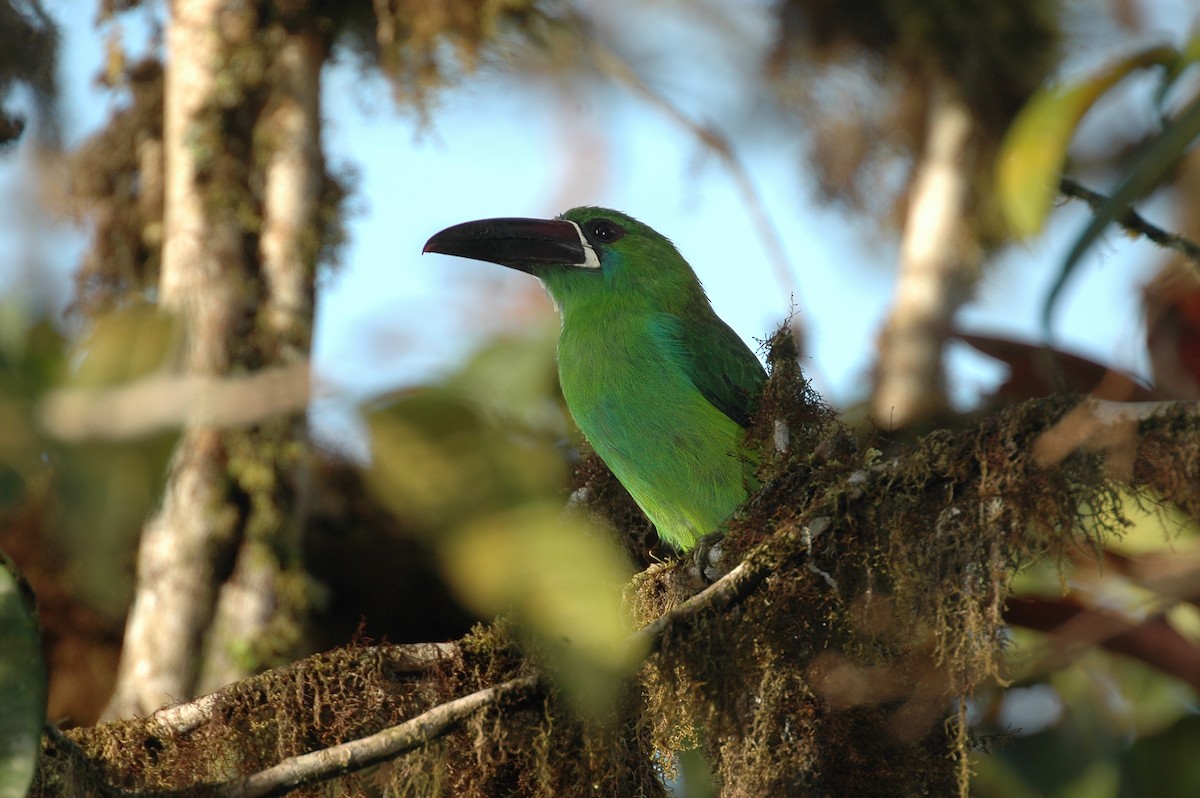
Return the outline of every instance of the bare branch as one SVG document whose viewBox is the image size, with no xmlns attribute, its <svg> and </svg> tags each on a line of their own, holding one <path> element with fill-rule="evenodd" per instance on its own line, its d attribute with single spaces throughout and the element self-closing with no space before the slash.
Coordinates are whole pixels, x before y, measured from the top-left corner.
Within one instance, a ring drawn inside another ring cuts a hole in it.
<svg viewBox="0 0 1200 798">
<path fill-rule="evenodd" d="M 196 425 L 222 429 L 252 424 L 274 416 L 298 411 L 307 405 L 311 393 L 309 363 L 305 361 L 291 365 L 263 369 L 245 376 L 223 378 L 198 375 L 153 376 L 108 389 L 59 389 L 51 392 L 41 401 L 40 422 L 49 433 L 65 441 L 130 439 L 173 427 Z"/>
</svg>

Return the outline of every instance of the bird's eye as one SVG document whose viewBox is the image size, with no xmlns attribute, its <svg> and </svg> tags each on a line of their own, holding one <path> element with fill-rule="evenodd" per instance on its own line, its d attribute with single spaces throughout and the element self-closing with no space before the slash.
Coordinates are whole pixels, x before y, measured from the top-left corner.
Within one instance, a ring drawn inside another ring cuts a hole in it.
<svg viewBox="0 0 1200 798">
<path fill-rule="evenodd" d="M 626 231 L 618 225 L 605 219 L 596 219 L 589 224 L 588 229 L 591 238 L 595 241 L 601 243 L 610 243 L 619 239 L 625 235 Z"/>
</svg>

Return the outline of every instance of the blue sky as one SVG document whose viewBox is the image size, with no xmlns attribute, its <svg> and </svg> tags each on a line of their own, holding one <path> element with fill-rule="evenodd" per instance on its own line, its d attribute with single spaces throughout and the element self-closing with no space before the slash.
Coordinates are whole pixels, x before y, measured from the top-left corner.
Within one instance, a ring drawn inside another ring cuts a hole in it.
<svg viewBox="0 0 1200 798">
<path fill-rule="evenodd" d="M 551 306 L 528 277 L 488 264 L 419 254 L 426 237 L 452 223 L 489 216 L 551 216 L 579 203 L 623 209 L 670 236 L 700 275 L 719 314 L 749 342 L 767 336 L 788 312 L 790 287 L 777 279 L 729 173 L 656 108 L 626 93 L 611 91 L 565 97 L 545 82 L 520 89 L 495 72 L 478 75 L 437 96 L 427 123 L 393 106 L 387 84 L 343 63 L 325 75 L 326 150 L 335 165 L 351 165 L 359 175 L 342 267 L 322 281 L 314 364 L 327 389 L 313 417 L 335 439 L 347 434 L 348 401 L 451 370 L 483 338 L 503 331 L 502 311 L 520 308 L 553 324 Z M 755 134 L 746 120 L 706 119 L 729 133 L 783 240 L 791 268 L 797 311 L 809 334 L 809 368 L 819 389 L 838 405 L 861 399 L 894 278 L 896 244 L 892 236 L 818 204 L 803 166 L 803 141 Z M 1136 296 L 1155 260 L 1147 244 L 1109 234 L 1068 288 L 1056 325 L 1060 346 L 1141 374 L 1146 373 Z M 1037 243 L 1011 248 L 991 264 L 971 306 L 960 317 L 964 328 L 1036 341 L 1040 306 L 1057 264 L 1085 220 L 1083 208 L 1067 206 Z M 1 282 L 10 290 L 50 292 L 61 303 L 66 295 L 66 276 L 85 246 L 82 231 L 44 219 L 45 212 L 29 202 L 28 176 L 34 168 L 23 146 L 0 163 L 0 233 L 16 243 L 20 267 Z M 102 56 L 102 41 L 77 3 L 47 2 L 50 12 L 66 22 L 64 33 L 64 126 L 72 143 L 103 121 L 113 101 L 91 83 Z M 955 350 L 950 361 L 957 399 L 966 401 L 1001 375 L 977 358 Z M 657 76 L 679 92 L 684 109 L 703 108 L 703 89 L 667 72 Z M 679 36 L 680 48 L 695 45 L 694 32 L 664 27 L 657 36 Z M 37 241 L 36 229 L 54 231 L 54 243 Z"/>
</svg>

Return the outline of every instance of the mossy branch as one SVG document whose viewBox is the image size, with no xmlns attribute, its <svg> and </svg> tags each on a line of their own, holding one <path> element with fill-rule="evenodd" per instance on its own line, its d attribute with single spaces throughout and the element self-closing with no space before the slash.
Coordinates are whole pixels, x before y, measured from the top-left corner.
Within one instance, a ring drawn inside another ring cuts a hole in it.
<svg viewBox="0 0 1200 798">
<path fill-rule="evenodd" d="M 403 755 L 453 731 L 467 718 L 490 707 L 516 707 L 545 692 L 540 674 L 511 679 L 440 704 L 404 722 L 363 738 L 289 758 L 254 774 L 229 781 L 213 789 L 213 795 L 223 798 L 260 798 L 285 794 L 293 789 L 346 775 Z M 728 573 L 674 609 L 658 617 L 628 637 L 629 648 L 647 657 L 657 650 L 668 631 L 678 631 L 702 615 L 724 611 L 751 593 L 772 570 L 778 557 L 781 542 L 796 544 L 800 538 L 791 528 L 758 547 Z M 178 733 L 188 733 L 211 719 L 220 702 L 220 692 L 157 711 L 147 721 Z M 454 644 L 431 644 L 410 647 L 415 664 L 432 667 L 445 658 L 457 655 Z M 435 646 L 437 650 L 423 651 L 427 646 Z"/>
<path fill-rule="evenodd" d="M 221 798 L 262 798 L 284 794 L 299 787 L 345 775 L 413 751 L 450 732 L 469 716 L 491 707 L 513 707 L 528 701 L 544 691 L 541 675 L 517 677 L 443 703 L 409 720 L 367 737 L 287 759 L 272 767 L 249 776 L 228 782 L 213 792 Z M 751 593 L 774 568 L 783 542 L 789 549 L 801 541 L 796 529 L 790 528 L 781 532 L 768 543 L 761 544 L 728 573 L 691 598 L 642 627 L 627 639 L 629 650 L 640 652 L 643 659 L 657 651 L 668 631 L 680 629 L 700 616 L 726 610 Z M 197 714 L 173 707 L 162 711 L 188 718 Z M 193 702 L 203 715 L 213 704 L 203 699 Z M 810 546 L 814 535 L 808 534 L 803 542 Z"/>
<path fill-rule="evenodd" d="M 146 722 L 154 728 L 174 734 L 187 734 L 212 720 L 214 715 L 231 695 L 261 681 L 264 687 L 272 681 L 267 673 L 241 683 L 191 700 L 159 709 L 147 718 Z M 382 651 L 388 654 L 390 672 L 399 675 L 421 674 L 433 671 L 461 656 L 458 646 L 453 643 L 419 643 L 390 646 L 383 646 L 378 649 L 364 651 Z M 297 663 L 284 670 L 301 668 L 306 662 L 318 666 L 325 655 L 319 654 Z"/>
<path fill-rule="evenodd" d="M 753 592 L 776 567 L 780 560 L 794 553 L 802 542 L 809 547 L 826 524 L 815 523 L 802 529 L 791 526 L 782 529 L 766 542 L 760 544 L 746 555 L 740 563 L 706 588 L 643 626 L 627 638 L 631 650 L 644 650 L 646 657 L 658 651 L 667 633 L 681 630 L 703 615 L 717 613 L 730 609 Z"/>
<path fill-rule="evenodd" d="M 1071 485 L 1146 487 L 1200 519 L 1200 402 L 1125 403 L 1059 398 L 1006 408 L 966 431 L 936 433 L 892 459 L 838 447 L 824 464 L 805 453 L 821 447 L 797 439 L 794 456 L 731 523 L 750 550 L 730 572 L 693 596 L 694 579 L 685 563 L 655 567 L 642 582 L 675 587 L 660 611 L 627 640 L 648 659 L 659 699 L 629 717 L 658 718 L 677 697 L 662 685 L 692 693 L 692 702 L 737 702 L 738 686 L 776 691 L 754 668 L 808 687 L 761 702 L 765 710 L 805 715 L 829 756 L 864 753 L 860 730 L 838 725 L 840 714 L 861 723 L 866 712 L 883 731 L 903 731 L 897 768 L 919 748 L 913 778 L 930 762 L 945 762 L 946 743 L 937 720 L 947 697 L 974 684 L 1003 643 L 985 633 L 1000 623 L 1011 564 L 1039 554 L 1078 550 L 1078 527 L 1061 523 L 1080 505 Z M 511 729 L 544 721 L 530 706 L 540 696 L 548 713 L 555 691 L 502 632 L 483 630 L 491 641 L 481 645 L 476 633 L 458 643 L 352 649 L 319 655 L 143 719 L 70 732 L 94 771 L 111 780 L 142 772 L 141 789 L 177 791 L 202 782 L 221 796 L 276 795 L 423 749 L 441 757 L 451 748 L 428 746 L 467 724 L 470 741 L 459 766 L 471 768 L 482 739 L 499 733 L 492 756 L 503 762 L 530 739 Z M 242 727 L 269 736 L 237 738 L 247 774 L 215 783 L 204 764 L 211 746 L 227 746 Z M 911 637 L 907 613 L 923 601 L 936 611 L 919 616 L 938 639 Z M 713 743 L 759 756 L 727 740 L 751 730 L 718 724 L 709 727 Z M 924 686 L 908 699 L 898 693 L 915 672 Z M 304 751 L 322 743 L 326 747 L 280 760 L 271 752 Z M 858 661 L 856 637 L 877 659 Z M 572 723 L 561 716 L 549 723 L 560 736 Z M 802 782 L 807 760 L 787 760 Z M 911 536 L 918 517 L 926 518 L 927 535 Z M 1038 532 L 1036 514 L 1053 512 Z M 898 655 L 878 660 L 878 652 L 893 648 Z M 779 648 L 766 661 L 761 646 Z M 722 620 L 739 606 L 736 623 Z M 974 565 L 998 562 L 995 572 Z M 129 794 L 129 784 L 106 792 Z"/>
<path fill-rule="evenodd" d="M 536 675 L 515 678 L 439 705 L 409 720 L 370 736 L 286 759 L 274 766 L 249 776 L 228 782 L 214 790 L 212 794 L 218 798 L 263 798 L 285 794 L 300 787 L 345 775 L 413 751 L 448 733 L 469 717 L 487 707 L 519 705 L 538 694 L 541 677 Z"/>
</svg>

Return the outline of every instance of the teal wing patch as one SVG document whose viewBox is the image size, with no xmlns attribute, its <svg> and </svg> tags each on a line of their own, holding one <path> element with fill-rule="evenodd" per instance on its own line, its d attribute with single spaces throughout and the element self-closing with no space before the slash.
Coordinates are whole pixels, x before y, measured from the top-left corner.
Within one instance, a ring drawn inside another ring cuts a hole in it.
<svg viewBox="0 0 1200 798">
<path fill-rule="evenodd" d="M 757 398 L 766 377 L 763 367 L 753 353 L 730 327 L 714 315 L 702 320 L 686 319 L 673 316 L 661 317 L 655 325 L 660 333 L 665 333 L 677 345 L 676 359 L 692 383 L 708 401 L 741 427 L 748 428 Z"/>
</svg>

